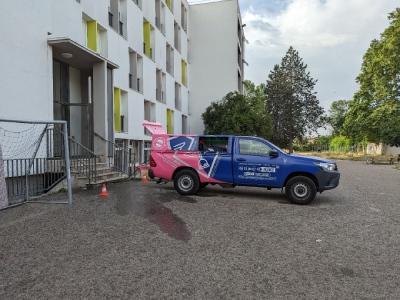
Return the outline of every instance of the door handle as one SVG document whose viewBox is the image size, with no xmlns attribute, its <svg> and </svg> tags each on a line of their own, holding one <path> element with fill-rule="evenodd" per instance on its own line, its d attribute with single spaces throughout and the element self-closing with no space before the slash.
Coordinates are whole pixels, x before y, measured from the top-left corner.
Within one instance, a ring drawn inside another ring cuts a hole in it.
<svg viewBox="0 0 400 300">
<path fill-rule="evenodd" d="M 242 158 L 237 158 L 236 161 L 246 161 L 246 159 Z"/>
</svg>

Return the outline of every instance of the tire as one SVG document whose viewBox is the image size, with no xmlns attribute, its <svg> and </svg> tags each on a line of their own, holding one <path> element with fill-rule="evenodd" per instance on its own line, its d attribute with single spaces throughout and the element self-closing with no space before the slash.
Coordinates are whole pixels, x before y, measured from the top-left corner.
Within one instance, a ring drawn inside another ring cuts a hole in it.
<svg viewBox="0 0 400 300">
<path fill-rule="evenodd" d="M 304 205 L 312 202 L 316 196 L 317 190 L 315 183 L 310 178 L 303 176 L 295 176 L 288 181 L 286 185 L 285 190 L 287 196 L 292 203 Z"/>
<path fill-rule="evenodd" d="M 191 195 L 195 194 L 198 190 L 200 186 L 199 178 L 195 172 L 191 170 L 185 169 L 186 170 L 182 170 L 177 173 L 174 179 L 174 186 L 175 188 L 178 192 L 179 193 L 183 195 Z"/>
</svg>

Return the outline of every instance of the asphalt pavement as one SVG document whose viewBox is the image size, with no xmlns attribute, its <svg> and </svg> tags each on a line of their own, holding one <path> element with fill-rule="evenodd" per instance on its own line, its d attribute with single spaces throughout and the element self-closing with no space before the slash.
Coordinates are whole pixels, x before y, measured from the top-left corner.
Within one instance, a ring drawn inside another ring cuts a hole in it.
<svg viewBox="0 0 400 300">
<path fill-rule="evenodd" d="M 107 185 L 108 197 L 100 197 L 100 189 L 73 191 L 73 204 L 28 204 L 0 211 L 0 299 L 321 299 L 400 299 L 400 172 L 389 165 L 365 165 L 361 162 L 337 161 L 341 177 L 339 188 L 318 195 L 312 204 L 304 206 L 290 204 L 281 190 L 241 187 L 230 189 L 209 185 L 194 196 L 181 196 L 174 189 L 172 183 L 158 185 L 155 181 L 143 182 L 134 180 Z M 66 196 L 60 194 L 44 197 L 49 201 Z"/>
</svg>

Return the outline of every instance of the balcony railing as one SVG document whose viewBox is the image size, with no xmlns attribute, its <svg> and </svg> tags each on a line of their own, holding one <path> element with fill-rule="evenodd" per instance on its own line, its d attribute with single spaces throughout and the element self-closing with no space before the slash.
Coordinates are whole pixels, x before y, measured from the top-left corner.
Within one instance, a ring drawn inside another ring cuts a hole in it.
<svg viewBox="0 0 400 300">
<path fill-rule="evenodd" d="M 109 26 L 112 27 L 113 25 L 113 15 L 110 11 L 108 14 L 108 18 Z"/>
<path fill-rule="evenodd" d="M 119 31 L 120 35 L 124 36 L 123 35 L 123 22 L 119 21 Z"/>
</svg>

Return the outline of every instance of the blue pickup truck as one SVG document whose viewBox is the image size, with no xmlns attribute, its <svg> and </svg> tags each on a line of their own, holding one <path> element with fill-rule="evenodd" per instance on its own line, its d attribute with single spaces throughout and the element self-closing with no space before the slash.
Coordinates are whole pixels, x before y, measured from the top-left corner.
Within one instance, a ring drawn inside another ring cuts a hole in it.
<svg viewBox="0 0 400 300">
<path fill-rule="evenodd" d="M 334 161 L 316 157 L 288 154 L 273 144 L 259 137 L 247 136 L 219 135 L 187 135 L 167 134 L 162 128 L 160 123 L 154 123 L 143 121 L 143 125 L 152 133 L 152 143 L 148 174 L 150 178 L 162 180 L 173 181 L 175 189 L 181 194 L 186 195 L 195 194 L 200 188 L 210 184 L 218 184 L 222 186 L 248 186 L 263 187 L 268 189 L 277 188 L 285 188 L 286 195 L 291 202 L 297 204 L 307 204 L 313 201 L 317 193 L 336 188 L 339 184 L 340 174 Z"/>
</svg>

